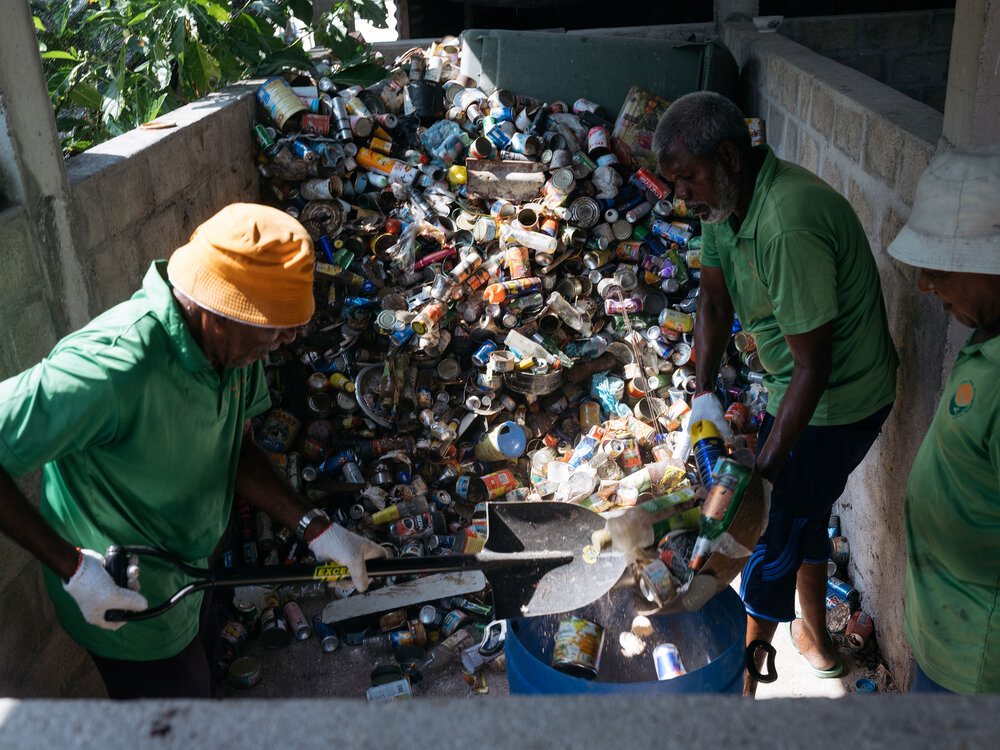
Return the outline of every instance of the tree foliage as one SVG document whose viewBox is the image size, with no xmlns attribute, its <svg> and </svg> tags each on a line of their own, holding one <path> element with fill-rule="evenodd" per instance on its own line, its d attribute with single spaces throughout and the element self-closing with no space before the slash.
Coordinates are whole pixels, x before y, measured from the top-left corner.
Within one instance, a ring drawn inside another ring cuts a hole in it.
<svg viewBox="0 0 1000 750">
<path fill-rule="evenodd" d="M 330 49 L 334 62 L 334 81 L 367 84 L 383 78 L 385 72 L 371 61 L 371 48 L 357 41 L 346 31 L 355 14 L 383 29 L 388 18 L 383 0 L 357 0 L 332 3 L 314 24 L 314 0 L 31 0 L 37 37 L 63 147 L 66 153 L 75 153 L 117 135 L 220 88 L 243 79 L 273 75 L 292 70 L 315 72 L 314 61 L 305 45 L 309 43 Z"/>
</svg>

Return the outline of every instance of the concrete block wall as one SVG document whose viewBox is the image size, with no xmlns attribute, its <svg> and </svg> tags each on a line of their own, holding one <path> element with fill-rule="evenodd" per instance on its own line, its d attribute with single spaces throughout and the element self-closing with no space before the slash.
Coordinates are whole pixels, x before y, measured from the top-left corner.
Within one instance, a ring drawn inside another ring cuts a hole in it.
<svg viewBox="0 0 1000 750">
<path fill-rule="evenodd" d="M 250 154 L 255 84 L 230 88 L 162 117 L 176 125 L 172 129 L 136 130 L 100 145 L 66 162 L 72 211 L 69 266 L 78 270 L 64 279 L 64 270 L 46 267 L 53 256 L 38 238 L 48 236 L 52 227 L 42 226 L 23 205 L 0 210 L 0 253 L 5 267 L 0 279 L 0 380 L 38 363 L 80 315 L 66 309 L 71 304 L 85 309 L 87 320 L 132 295 L 153 258 L 165 258 L 188 239 L 195 227 L 229 202 L 259 200 L 259 182 Z M 66 636 L 55 619 L 51 604 L 42 586 L 40 564 L 5 537 L 0 539 L 0 695 L 11 697 L 104 697 L 103 684 L 86 653 Z M 26 495 L 37 505 L 41 475 L 37 472 L 19 481 Z"/>
<path fill-rule="evenodd" d="M 810 49 L 867 75 L 943 113 L 949 66 L 949 58 L 955 14 L 953 9 L 822 17 L 786 18 L 777 32 Z"/>
<path fill-rule="evenodd" d="M 767 138 L 779 157 L 796 162 L 818 174 L 851 202 L 865 229 L 880 272 L 890 328 L 901 362 L 897 383 L 898 399 L 877 443 L 851 479 L 839 505 L 843 530 L 851 544 L 850 574 L 862 594 L 862 606 L 875 620 L 879 644 L 898 686 L 908 685 L 912 657 L 902 629 L 906 555 L 903 531 L 903 494 L 910 467 L 925 433 L 940 394 L 942 370 L 954 359 L 947 345 L 949 323 L 938 302 L 917 292 L 915 270 L 895 262 L 885 250 L 909 216 L 917 180 L 935 151 L 942 126 L 942 114 L 861 73 L 819 55 L 781 35 L 757 33 L 750 24 L 735 24 L 725 27 L 725 42 L 740 63 L 745 113 L 765 118 Z"/>
</svg>

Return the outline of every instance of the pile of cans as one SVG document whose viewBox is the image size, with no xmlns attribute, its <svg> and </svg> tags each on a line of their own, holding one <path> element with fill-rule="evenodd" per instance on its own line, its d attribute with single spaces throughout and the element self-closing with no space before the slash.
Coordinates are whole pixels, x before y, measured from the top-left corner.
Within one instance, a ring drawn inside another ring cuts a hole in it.
<svg viewBox="0 0 1000 750">
<path fill-rule="evenodd" d="M 831 552 L 828 564 L 828 578 L 826 602 L 828 628 L 840 638 L 853 652 L 870 652 L 874 644 L 874 623 L 871 617 L 860 608 L 860 592 L 847 579 L 847 572 L 850 555 L 850 546 L 847 538 L 841 534 L 839 515 L 831 515 L 828 530 Z"/>
<path fill-rule="evenodd" d="M 485 91 L 460 73 L 458 44 L 448 40 L 408 52 L 386 67 L 386 78 L 370 87 L 338 87 L 322 63 L 314 76 L 275 77 L 260 87 L 255 156 L 267 200 L 298 218 L 315 239 L 317 313 L 302 336 L 266 362 L 274 408 L 256 422 L 256 439 L 296 488 L 338 522 L 383 544 L 391 555 L 414 556 L 479 552 L 485 539 L 485 501 L 558 500 L 607 511 L 699 482 L 683 427 L 695 387 L 691 343 L 700 265 L 700 225 L 648 166 L 627 164 L 614 147 L 614 124 L 600 106 L 586 100 L 547 103 L 504 90 Z M 767 401 L 753 340 L 734 320 L 734 335 L 718 383 L 739 443 L 751 448 Z M 309 548 L 288 529 L 274 529 L 270 519 L 238 505 L 230 565 L 278 564 L 306 559 Z M 655 486 L 644 467 L 659 464 Z"/>
</svg>

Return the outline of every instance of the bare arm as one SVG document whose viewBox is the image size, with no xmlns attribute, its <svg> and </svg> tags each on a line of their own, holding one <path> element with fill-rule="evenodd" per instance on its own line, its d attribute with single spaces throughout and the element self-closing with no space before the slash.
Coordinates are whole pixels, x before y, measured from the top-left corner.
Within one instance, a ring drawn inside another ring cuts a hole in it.
<svg viewBox="0 0 1000 750">
<path fill-rule="evenodd" d="M 245 426 L 236 478 L 236 492 L 248 501 L 290 528 L 295 529 L 302 516 L 312 508 L 272 466 L 264 451 L 253 441 L 248 419 Z M 311 522 L 305 533 L 306 542 L 310 541 L 323 530 L 322 518 Z"/>
<path fill-rule="evenodd" d="M 805 430 L 826 387 L 832 368 L 832 321 L 804 334 L 785 336 L 793 358 L 793 370 L 789 386 L 782 400 L 769 437 L 761 449 L 757 461 L 761 476 L 773 482 L 793 447 Z"/>
<path fill-rule="evenodd" d="M 19 545 L 60 576 L 64 581 L 68 581 L 77 568 L 79 554 L 76 548 L 57 534 L 25 497 L 16 483 L 4 469 L 0 466 L 0 529 Z"/>
<path fill-rule="evenodd" d="M 717 376 L 730 336 L 734 309 L 722 269 L 717 267 L 701 267 L 699 298 L 694 333 L 694 345 L 696 356 L 696 392 L 715 391 Z"/>
</svg>

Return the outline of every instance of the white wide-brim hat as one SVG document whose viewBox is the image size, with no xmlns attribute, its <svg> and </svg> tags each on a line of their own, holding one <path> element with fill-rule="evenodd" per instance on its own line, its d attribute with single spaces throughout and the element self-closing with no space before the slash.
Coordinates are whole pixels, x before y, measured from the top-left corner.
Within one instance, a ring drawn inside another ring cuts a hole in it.
<svg viewBox="0 0 1000 750">
<path fill-rule="evenodd" d="M 1000 275 L 1000 145 L 956 148 L 936 156 L 919 179 L 912 211 L 906 224 L 888 248 L 889 254 L 901 261 L 917 267 L 956 272 L 992 274 Z"/>
</svg>

